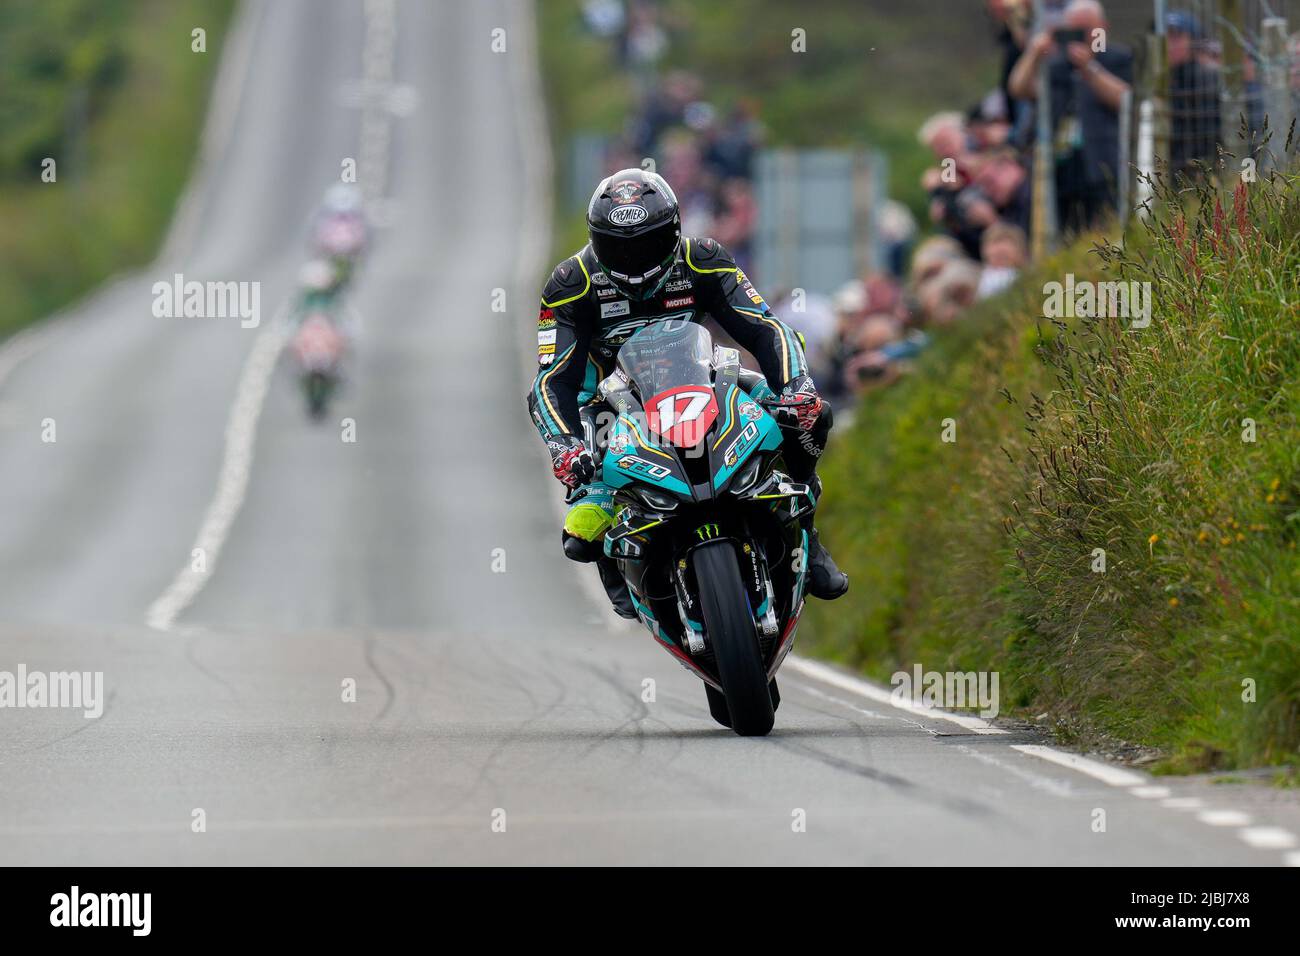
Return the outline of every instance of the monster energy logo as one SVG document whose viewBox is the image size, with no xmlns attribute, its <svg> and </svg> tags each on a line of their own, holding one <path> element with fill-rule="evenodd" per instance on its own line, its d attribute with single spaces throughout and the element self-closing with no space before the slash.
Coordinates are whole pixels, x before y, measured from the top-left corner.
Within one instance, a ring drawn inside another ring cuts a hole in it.
<svg viewBox="0 0 1300 956">
<path fill-rule="evenodd" d="M 700 540 L 707 540 L 716 537 L 720 534 L 719 524 L 713 523 L 700 526 L 697 530 L 697 535 Z"/>
</svg>

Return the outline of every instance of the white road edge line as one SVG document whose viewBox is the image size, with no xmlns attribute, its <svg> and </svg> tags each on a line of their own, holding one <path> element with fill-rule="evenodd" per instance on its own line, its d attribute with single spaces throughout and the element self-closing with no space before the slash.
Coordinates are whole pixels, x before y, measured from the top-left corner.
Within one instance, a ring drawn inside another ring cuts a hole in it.
<svg viewBox="0 0 1300 956">
<path fill-rule="evenodd" d="M 1149 780 L 1145 775 L 1098 761 L 1043 745 L 1012 745 L 1011 749 L 1064 766 L 1091 777 L 1109 785 L 1122 788 L 1147 786 Z"/>
<path fill-rule="evenodd" d="M 245 362 L 227 423 L 222 463 L 214 496 L 205 514 L 191 551 L 191 560 L 181 567 L 166 590 L 146 609 L 147 626 L 165 632 L 171 631 L 179 615 L 191 604 L 215 572 L 219 555 L 246 497 L 254 455 L 257 427 L 280 352 L 289 334 L 286 319 L 291 303 L 285 302 L 268 325 L 260 331 Z M 367 77 L 391 77 L 395 53 L 396 11 L 394 0 L 368 0 L 365 6 L 366 33 L 363 49 L 363 70 Z M 375 128 L 372 108 L 362 117 L 362 153 L 368 155 L 368 165 L 362 168 L 363 175 L 376 179 L 367 196 L 376 199 L 387 183 L 388 130 L 381 137 Z M 239 101 L 224 97 L 213 121 L 227 137 L 235 120 L 232 111 Z M 236 74 L 241 91 L 247 69 L 242 59 Z M 247 59 L 249 44 L 244 38 L 237 55 Z M 365 142 L 372 137 L 382 140 L 371 145 Z"/>
<path fill-rule="evenodd" d="M 1254 826 L 1249 814 L 1233 809 L 1208 809 L 1198 797 L 1173 797 L 1168 786 L 1152 784 L 1147 775 L 1044 745 L 1011 744 L 1010 749 L 1074 770 L 1108 785 L 1119 788 L 1140 799 L 1159 799 L 1163 808 L 1195 811 L 1198 821 L 1210 826 L 1237 828 L 1238 837 L 1252 848 L 1264 850 L 1289 850 L 1283 859 L 1287 866 L 1300 866 L 1300 853 L 1293 850 L 1300 842 L 1289 830 L 1273 826 Z M 888 704 L 919 716 L 954 722 L 980 733 L 1006 733 L 998 728 L 981 729 L 985 721 L 916 704 L 906 699 L 895 700 L 890 691 L 865 680 L 848 675 L 826 665 L 790 654 L 785 665 L 812 680 L 848 691 L 870 700 Z"/>
<path fill-rule="evenodd" d="M 191 552 L 191 560 L 183 565 L 165 591 L 151 604 L 146 613 L 146 624 L 162 632 L 170 630 L 179 614 L 189 606 L 213 574 L 224 543 L 245 499 L 251 472 L 257 428 L 278 356 L 285 340 L 284 317 L 288 309 L 287 303 L 278 310 L 268 327 L 260 332 L 245 362 L 225 431 L 225 446 L 215 494 L 205 514 Z M 196 559 L 200 569 L 195 569 Z"/>
<path fill-rule="evenodd" d="M 827 665 L 792 654 L 786 659 L 784 666 L 812 680 L 857 694 L 862 697 L 906 711 L 915 716 L 954 723 L 979 735 L 1005 735 L 1008 731 L 993 726 L 986 720 L 978 717 L 952 713 L 913 702 L 906 698 L 896 698 L 892 692 L 862 679 L 845 674 Z"/>
</svg>

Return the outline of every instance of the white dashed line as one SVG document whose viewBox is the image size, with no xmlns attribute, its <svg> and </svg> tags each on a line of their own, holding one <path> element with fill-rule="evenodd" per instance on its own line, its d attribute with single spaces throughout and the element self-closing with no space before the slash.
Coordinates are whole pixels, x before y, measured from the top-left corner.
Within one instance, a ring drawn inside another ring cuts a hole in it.
<svg viewBox="0 0 1300 956">
<path fill-rule="evenodd" d="M 1197 814 L 1197 819 L 1210 826 L 1223 827 L 1242 827 L 1249 826 L 1252 821 L 1251 817 L 1243 812 L 1230 809 L 1208 809 L 1201 811 Z"/>
<path fill-rule="evenodd" d="M 1296 837 L 1288 831 L 1279 827 L 1265 826 L 1247 827 L 1240 830 L 1239 835 L 1243 841 L 1253 847 L 1261 849 L 1290 849 L 1296 846 L 1297 842 Z"/>
<path fill-rule="evenodd" d="M 1168 787 L 1160 786 L 1135 786 L 1130 791 L 1133 795 L 1145 799 L 1164 799 L 1171 797 L 1171 791 Z"/>
</svg>

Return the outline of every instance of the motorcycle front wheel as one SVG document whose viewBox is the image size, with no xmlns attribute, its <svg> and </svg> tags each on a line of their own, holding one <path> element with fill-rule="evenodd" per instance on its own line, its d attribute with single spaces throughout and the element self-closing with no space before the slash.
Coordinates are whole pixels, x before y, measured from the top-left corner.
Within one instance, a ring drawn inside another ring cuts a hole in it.
<svg viewBox="0 0 1300 956">
<path fill-rule="evenodd" d="M 693 564 L 697 579 L 705 632 L 713 652 L 732 730 L 742 736 L 763 736 L 770 732 L 774 723 L 774 703 L 762 659 L 753 617 L 741 575 L 735 550 L 730 540 L 718 540 L 699 547 L 693 553 Z"/>
</svg>

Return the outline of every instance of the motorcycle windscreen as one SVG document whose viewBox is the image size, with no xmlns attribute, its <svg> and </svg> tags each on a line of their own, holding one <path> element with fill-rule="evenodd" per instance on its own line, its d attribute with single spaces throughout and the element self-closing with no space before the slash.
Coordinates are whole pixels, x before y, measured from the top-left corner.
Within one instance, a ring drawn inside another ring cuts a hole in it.
<svg viewBox="0 0 1300 956">
<path fill-rule="evenodd" d="M 653 323 L 640 330 L 623 345 L 618 356 L 619 366 L 636 386 L 644 402 L 647 426 L 651 432 L 679 447 L 692 448 L 700 443 L 718 417 L 719 409 L 712 385 L 712 343 L 708 331 L 696 323 L 678 319 L 670 319 Z"/>
</svg>

